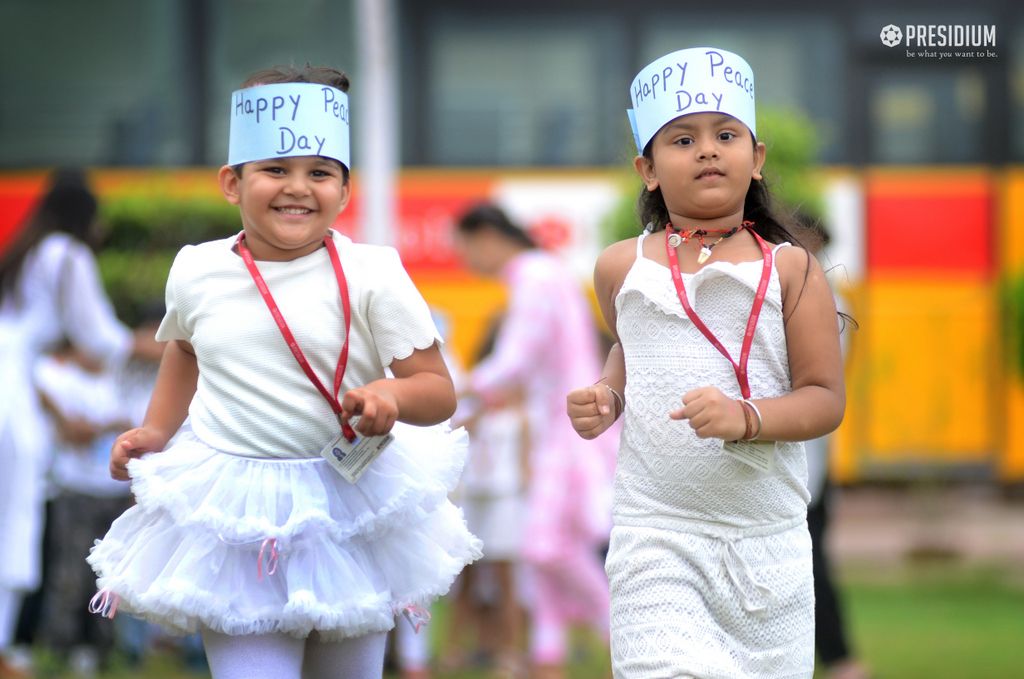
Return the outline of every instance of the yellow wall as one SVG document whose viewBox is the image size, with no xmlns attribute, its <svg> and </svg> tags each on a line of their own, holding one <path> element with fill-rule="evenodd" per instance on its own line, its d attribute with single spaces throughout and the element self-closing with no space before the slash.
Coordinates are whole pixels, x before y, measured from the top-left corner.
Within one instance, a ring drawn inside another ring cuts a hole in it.
<svg viewBox="0 0 1024 679">
<path fill-rule="evenodd" d="M 991 284 L 976 282 L 873 281 L 867 285 L 863 335 L 865 358 L 863 368 L 872 387 L 864 394 L 869 397 L 857 405 L 865 410 L 867 423 L 864 439 L 866 461 L 885 463 L 925 461 L 969 463 L 986 463 L 995 447 L 996 410 L 1000 401 L 994 389 L 997 364 L 995 290 Z"/>
<path fill-rule="evenodd" d="M 414 281 L 424 298 L 431 307 L 441 312 L 449 326 L 447 350 L 462 363 L 462 367 L 471 367 L 492 322 L 504 309 L 506 302 L 506 292 L 499 281 L 473 277 L 467 274 L 449 275 L 414 275 Z"/>
<path fill-rule="evenodd" d="M 997 251 L 1001 259 L 1000 266 L 1006 276 L 1024 275 L 1024 169 L 1016 168 L 1005 171 L 1002 183 L 998 215 L 1001 239 Z M 997 468 L 999 479 L 1008 482 L 1024 482 L 1024 382 L 1012 356 L 1005 364 L 1009 366 L 1005 376 L 1005 418 L 1001 443 L 1002 453 L 999 458 Z"/>
</svg>

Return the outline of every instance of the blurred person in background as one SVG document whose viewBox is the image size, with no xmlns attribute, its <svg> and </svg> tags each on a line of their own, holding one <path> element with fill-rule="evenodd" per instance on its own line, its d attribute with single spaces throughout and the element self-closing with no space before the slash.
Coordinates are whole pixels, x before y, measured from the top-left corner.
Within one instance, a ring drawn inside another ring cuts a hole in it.
<svg viewBox="0 0 1024 679">
<path fill-rule="evenodd" d="M 22 598 L 39 586 L 41 574 L 41 544 L 44 524 L 45 476 L 50 460 L 50 430 L 33 383 L 33 370 L 40 355 L 67 339 L 89 363 L 110 368 L 121 365 L 134 350 L 146 355 L 159 354 L 159 347 L 134 339 L 132 333 L 117 320 L 101 283 L 91 245 L 95 243 L 97 202 L 79 172 L 65 171 L 57 173 L 39 209 L 15 242 L 0 258 L 0 400 L 0 505 L 0 544 L 4 545 L 4 558 L 0 560 L 0 677 L 26 676 L 24 672 L 10 665 L 7 659 Z"/>
<path fill-rule="evenodd" d="M 409 615 L 406 620 L 398 619 L 390 635 L 391 648 L 385 663 L 385 671 L 398 670 L 402 679 L 429 679 L 431 675 L 430 667 L 432 658 L 431 645 L 431 636 L 434 626 L 426 625 L 430 620 L 432 605 L 421 606 L 421 612 Z M 440 309 L 431 307 L 430 313 L 439 334 L 447 343 L 439 348 L 457 394 L 465 383 L 465 372 L 462 362 L 448 348 L 450 322 L 446 314 Z M 461 426 L 458 410 L 452 419 L 454 426 Z M 473 566 L 470 564 L 465 567 L 456 580 L 456 583 L 460 582 L 464 573 Z M 456 499 L 458 488 L 449 497 L 455 504 L 459 504 Z"/>
<path fill-rule="evenodd" d="M 524 539 L 522 557 L 531 567 L 534 594 L 530 652 L 536 678 L 561 677 L 567 649 L 567 631 L 571 622 L 586 622 L 607 643 L 609 594 L 607 581 L 597 553 L 610 528 L 610 501 L 609 446 L 579 439 L 565 414 L 566 394 L 582 380 L 591 383 L 598 377 L 597 332 L 584 293 L 567 267 L 557 257 L 535 248 L 533 241 L 498 208 L 483 205 L 466 213 L 459 222 L 456 243 L 464 262 L 477 274 L 502 277 L 509 290 L 509 305 L 492 354 L 473 369 L 469 377 L 470 392 L 487 407 L 502 407 L 521 393 L 529 428 L 531 477 L 521 521 Z"/>
<path fill-rule="evenodd" d="M 131 505 L 130 487 L 109 477 L 109 451 L 121 430 L 141 425 L 156 378 L 158 361 L 136 358 L 119 368 L 98 369 L 69 344 L 37 360 L 34 376 L 44 407 L 51 413 L 56 435 L 53 465 L 49 476 L 54 490 L 47 509 L 49 518 L 46 534 L 46 556 L 48 572 L 43 585 L 42 613 L 38 638 L 42 645 L 55 651 L 77 676 L 94 677 L 114 646 L 114 621 L 88 613 L 89 602 L 95 592 L 95 576 L 86 561 L 94 541 L 104 535 L 113 521 Z M 149 306 L 153 307 L 138 331 L 153 339 L 164 309 L 162 301 Z"/>
<path fill-rule="evenodd" d="M 868 679 L 871 675 L 851 651 L 845 628 L 842 603 L 833 581 L 826 534 L 829 523 L 830 500 L 834 491 L 828 477 L 829 435 L 805 442 L 808 472 L 808 488 L 811 498 L 807 514 L 808 526 L 812 543 L 812 561 L 815 596 L 815 645 L 819 660 L 827 670 L 829 679 Z M 831 238 L 821 222 L 799 210 L 794 216 L 803 229 L 797 235 L 807 246 L 811 253 L 818 257 Z M 834 293 L 838 309 L 845 314 L 840 321 L 844 331 L 846 323 L 853 320 L 846 316 L 842 298 Z M 848 354 L 849 332 L 842 332 L 840 338 L 844 357 Z"/>
<path fill-rule="evenodd" d="M 457 492 L 469 529 L 483 541 L 484 558 L 463 571 L 455 599 L 454 622 L 457 637 L 472 636 L 478 651 L 475 656 L 495 664 L 494 676 L 505 678 L 526 677 L 527 667 L 522 651 L 525 626 L 525 611 L 520 603 L 522 586 L 521 559 L 526 486 L 529 478 L 529 427 L 524 408 L 522 393 L 506 394 L 502 405 L 484 409 L 476 399 L 462 399 L 456 422 L 466 427 L 470 435 L 469 455 Z M 476 360 L 477 365 L 486 360 L 493 351 L 503 321 L 501 316 L 493 322 Z M 461 652 L 450 656 L 449 666 L 466 665 L 467 659 Z"/>
</svg>

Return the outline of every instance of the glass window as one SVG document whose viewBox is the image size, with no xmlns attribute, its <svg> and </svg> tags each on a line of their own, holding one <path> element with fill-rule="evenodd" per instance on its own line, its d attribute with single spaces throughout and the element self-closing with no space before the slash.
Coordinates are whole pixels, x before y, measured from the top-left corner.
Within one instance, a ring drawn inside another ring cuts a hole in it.
<svg viewBox="0 0 1024 679">
<path fill-rule="evenodd" d="M 1011 159 L 1018 161 L 1024 161 L 1024 23 L 1020 23 L 1013 33 L 1013 41 L 1005 43 L 1012 45 L 1016 48 L 1013 53 L 1006 55 L 1012 58 L 1009 70 L 1010 121 L 1012 140 Z M 1010 52 L 1006 47 L 1001 47 L 1000 52 Z"/>
<path fill-rule="evenodd" d="M 925 70 L 911 69 L 878 69 L 870 74 L 869 94 L 871 142 L 871 158 L 874 162 L 895 163 L 977 162 L 983 160 L 982 126 L 986 107 L 986 90 L 984 77 L 979 70 L 967 68 L 938 68 Z"/>
<path fill-rule="evenodd" d="M 820 159 L 826 162 L 840 162 L 846 159 L 843 146 L 844 118 L 842 33 L 832 20 L 805 15 L 785 18 L 775 14 L 770 17 L 693 15 L 695 14 L 664 15 L 646 23 L 649 27 L 642 42 L 641 59 L 635 70 L 669 52 L 690 47 L 712 46 L 734 52 L 748 61 L 754 70 L 757 104 L 800 109 L 816 122 L 823 144 Z"/>
<path fill-rule="evenodd" d="M 308 61 L 317 66 L 327 66 L 344 70 L 353 78 L 352 135 L 356 137 L 359 128 L 358 81 L 353 69 L 356 47 L 353 43 L 353 15 L 351 3 L 328 0 L 217 0 L 211 4 L 208 20 L 210 31 L 207 41 L 209 51 L 206 116 L 207 124 L 206 162 L 213 165 L 223 165 L 227 157 L 230 93 L 238 88 L 246 77 L 256 70 L 282 64 L 301 65 Z M 353 164 L 357 163 L 356 152 L 358 145 L 353 143 Z"/>
<path fill-rule="evenodd" d="M 506 19 L 475 20 L 439 16 L 428 29 L 428 57 L 423 161 L 431 165 L 589 165 L 619 161 L 622 149 L 608 139 L 618 139 L 620 130 L 610 119 L 612 83 L 622 82 L 624 69 L 614 65 L 622 61 L 615 28 L 598 22 L 562 21 L 548 17 L 510 22 Z M 412 145 L 406 145 L 406 156 L 416 156 Z"/>
<path fill-rule="evenodd" d="M 0 47 L 0 117 L 0 166 L 178 164 L 188 161 L 189 147 L 183 112 L 183 80 L 180 71 L 183 26 L 180 2 L 135 2 L 131 0 L 55 0 L 0 2 L 0 25 L 5 28 Z"/>
</svg>

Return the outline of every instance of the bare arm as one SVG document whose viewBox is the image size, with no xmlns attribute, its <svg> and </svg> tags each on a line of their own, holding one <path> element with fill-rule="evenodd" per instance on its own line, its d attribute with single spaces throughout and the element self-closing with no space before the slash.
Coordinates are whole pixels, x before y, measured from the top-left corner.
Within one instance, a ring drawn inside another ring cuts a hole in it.
<svg viewBox="0 0 1024 679">
<path fill-rule="evenodd" d="M 439 349 L 436 344 L 427 349 L 415 350 L 408 358 L 392 361 L 390 368 L 395 377 L 377 380 L 362 387 L 348 391 L 342 399 L 343 417 L 348 418 L 361 414 L 361 418 L 356 428 L 363 436 L 381 435 L 390 431 L 396 420 L 422 426 L 437 424 L 451 417 L 455 413 L 456 397 L 452 381 Z"/>
<path fill-rule="evenodd" d="M 604 319 L 617 341 L 610 351 L 598 384 L 580 388 L 570 392 L 567 398 L 567 412 L 577 433 L 585 439 L 592 439 L 604 432 L 621 414 L 617 401 L 608 388 L 614 389 L 617 394 L 624 398 L 626 376 L 623 352 L 616 333 L 616 315 L 614 303 L 625 277 L 635 259 L 635 238 L 614 244 L 605 250 L 598 259 L 595 268 L 595 290 Z"/>
<path fill-rule="evenodd" d="M 161 363 L 155 387 L 142 426 L 124 433 L 115 441 L 111 454 L 111 476 L 119 480 L 128 480 L 127 464 L 130 459 L 148 452 L 157 452 L 162 450 L 187 417 L 189 406 L 196 392 L 199 372 L 194 350 L 189 343 L 181 340 L 175 340 L 167 343 Z"/>
<path fill-rule="evenodd" d="M 762 414 L 764 422 L 761 438 L 767 440 L 800 441 L 810 440 L 834 431 L 842 423 L 846 401 L 845 381 L 839 335 L 839 326 L 834 296 L 820 264 L 802 248 L 786 247 L 778 251 L 778 266 L 782 280 L 787 348 L 793 390 L 783 397 L 753 401 Z M 809 272 L 804 286 L 804 271 Z"/>
</svg>

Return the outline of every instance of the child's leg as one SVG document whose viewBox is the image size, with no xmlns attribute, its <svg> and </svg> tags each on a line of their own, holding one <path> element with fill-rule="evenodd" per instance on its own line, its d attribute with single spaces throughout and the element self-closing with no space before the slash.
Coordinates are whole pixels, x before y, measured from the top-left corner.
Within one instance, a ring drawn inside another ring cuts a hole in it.
<svg viewBox="0 0 1024 679">
<path fill-rule="evenodd" d="M 303 656 L 306 640 L 292 637 L 282 633 L 254 635 L 231 636 L 203 628 L 202 637 L 213 679 L 262 679 L 269 676 L 278 679 L 302 679 Z"/>
<path fill-rule="evenodd" d="M 403 615 L 399 615 L 396 620 L 394 633 L 394 637 L 400 668 L 404 675 L 427 671 L 430 665 L 429 626 L 420 628 L 418 633 Z"/>
<path fill-rule="evenodd" d="M 383 664 L 386 636 L 386 632 L 379 632 L 358 637 L 345 639 L 340 642 L 322 643 L 315 632 L 305 641 L 305 657 L 302 667 L 302 679 L 380 679 L 383 673 Z"/>
<path fill-rule="evenodd" d="M 568 618 L 565 614 L 563 602 L 562 581 L 545 569 L 537 568 L 534 575 L 535 597 L 530 638 L 530 653 L 533 664 L 539 666 L 559 666 L 564 662 L 566 653 L 566 638 Z"/>
<path fill-rule="evenodd" d="M 514 571 L 514 563 L 507 561 L 495 562 L 495 573 L 501 590 L 498 610 L 499 628 L 504 650 L 518 650 L 522 646 L 523 624 L 523 616 L 519 603 Z"/>
<path fill-rule="evenodd" d="M 0 585 L 0 651 L 4 650 L 13 643 L 15 629 L 22 599 L 22 592 L 8 589 Z"/>
</svg>

